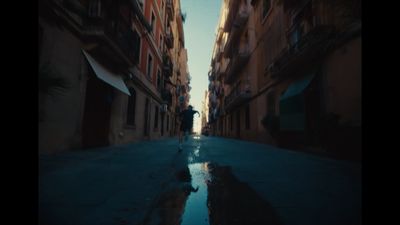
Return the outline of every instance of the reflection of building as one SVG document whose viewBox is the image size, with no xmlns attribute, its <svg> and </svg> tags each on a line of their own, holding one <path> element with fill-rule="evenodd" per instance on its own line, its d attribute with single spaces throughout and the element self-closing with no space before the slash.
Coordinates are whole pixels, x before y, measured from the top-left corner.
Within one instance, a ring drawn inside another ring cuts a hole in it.
<svg viewBox="0 0 400 225">
<path fill-rule="evenodd" d="M 205 91 L 204 100 L 205 101 L 202 101 L 201 118 L 201 128 L 203 132 L 203 128 L 205 128 L 208 124 L 208 119 L 207 121 L 208 117 L 208 91 Z"/>
<path fill-rule="evenodd" d="M 360 138 L 361 116 L 361 39 L 360 0 L 340 0 L 336 1 L 322 0 L 281 0 L 224 0 L 221 11 L 209 77 L 210 81 L 210 120 L 214 134 L 269 143 L 292 148 L 319 148 L 336 153 L 360 157 L 361 148 Z M 218 89 L 221 85 L 224 93 L 218 95 Z"/>
<path fill-rule="evenodd" d="M 111 145 L 146 139 L 152 139 L 175 135 L 177 99 L 181 92 L 177 90 L 180 83 L 176 69 L 183 68 L 187 71 L 186 61 L 179 58 L 184 49 L 183 26 L 179 0 L 146 1 L 140 0 L 121 0 L 117 1 L 107 0 L 39 0 L 39 79 L 40 83 L 39 104 L 40 113 L 39 124 L 39 148 L 41 152 L 50 152 L 78 148 Z M 61 89 L 64 93 L 51 96 L 45 91 L 63 84 L 67 88 Z"/>
</svg>

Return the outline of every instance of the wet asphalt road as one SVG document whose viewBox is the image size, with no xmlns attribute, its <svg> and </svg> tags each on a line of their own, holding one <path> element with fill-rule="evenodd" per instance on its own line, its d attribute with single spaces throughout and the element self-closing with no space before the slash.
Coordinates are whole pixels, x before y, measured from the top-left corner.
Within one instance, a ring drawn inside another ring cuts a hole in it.
<svg viewBox="0 0 400 225">
<path fill-rule="evenodd" d="M 141 224 L 149 214 L 149 210 L 154 207 L 156 200 L 175 178 L 175 173 L 191 164 L 212 162 L 229 169 L 237 182 L 246 184 L 246 189 L 250 190 L 273 209 L 281 224 L 306 225 L 318 224 L 331 225 L 361 224 L 361 165 L 357 163 L 324 158 L 313 155 L 276 148 L 272 146 L 223 138 L 196 136 L 190 138 L 184 145 L 183 153 L 177 153 L 177 139 L 169 139 L 136 143 L 125 145 L 65 153 L 54 156 L 44 155 L 39 156 L 39 217 L 41 224 Z M 193 225 L 198 224 L 193 220 Z"/>
</svg>

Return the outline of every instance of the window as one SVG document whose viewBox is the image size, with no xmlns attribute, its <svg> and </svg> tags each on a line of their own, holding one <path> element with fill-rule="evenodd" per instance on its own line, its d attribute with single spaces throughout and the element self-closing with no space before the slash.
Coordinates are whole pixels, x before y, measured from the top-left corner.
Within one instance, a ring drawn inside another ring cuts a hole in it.
<svg viewBox="0 0 400 225">
<path fill-rule="evenodd" d="M 136 93 L 134 89 L 133 88 L 129 88 L 129 91 L 131 95 L 128 100 L 128 104 L 127 119 L 127 124 L 130 125 L 135 125 L 135 115 L 136 107 Z"/>
<path fill-rule="evenodd" d="M 250 129 L 250 107 L 251 106 L 247 105 L 245 111 L 245 127 L 246 129 Z"/>
<path fill-rule="evenodd" d="M 161 82 L 161 72 L 158 68 L 157 77 L 157 81 L 156 85 L 158 86 L 156 86 L 157 90 L 161 92 L 162 85 Z"/>
<path fill-rule="evenodd" d="M 265 18 L 268 14 L 271 8 L 271 0 L 263 0 L 263 9 L 262 7 L 263 13 L 263 18 Z"/>
<path fill-rule="evenodd" d="M 163 39 L 162 34 L 160 34 L 159 41 L 159 48 L 161 51 L 162 53 L 163 51 Z"/>
<path fill-rule="evenodd" d="M 156 21 L 155 20 L 155 16 L 152 10 L 151 15 L 151 26 L 153 34 L 154 36 L 155 34 L 155 25 Z"/>
<path fill-rule="evenodd" d="M 147 66 L 147 75 L 150 79 L 151 78 L 152 72 L 152 64 L 153 60 L 151 55 L 149 53 L 148 57 Z"/>
<path fill-rule="evenodd" d="M 155 114 L 154 125 L 154 129 L 158 128 L 158 121 L 159 107 L 157 106 L 155 106 Z"/>
<path fill-rule="evenodd" d="M 136 63 L 140 63 L 140 55 L 141 43 L 141 39 L 139 33 L 135 30 L 133 30 L 133 42 L 134 60 Z"/>
</svg>

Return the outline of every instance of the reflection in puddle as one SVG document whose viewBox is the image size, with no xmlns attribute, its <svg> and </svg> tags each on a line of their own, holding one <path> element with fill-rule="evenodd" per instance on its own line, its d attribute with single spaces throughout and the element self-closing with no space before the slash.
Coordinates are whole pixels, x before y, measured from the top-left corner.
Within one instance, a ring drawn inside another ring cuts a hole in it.
<svg viewBox="0 0 400 225">
<path fill-rule="evenodd" d="M 143 223 L 145 225 L 151 225 L 155 224 L 164 225 L 258 225 L 264 224 L 275 225 L 282 225 L 281 220 L 269 203 L 267 202 L 247 184 L 238 180 L 232 172 L 231 167 L 227 166 L 223 166 L 208 162 L 199 163 L 200 147 L 200 141 L 198 141 L 195 147 L 189 154 L 188 159 L 189 165 L 176 172 L 176 182 L 172 183 L 169 189 L 164 192 L 154 209 Z M 154 213 L 158 214 L 160 220 L 157 220 Z"/>
<path fill-rule="evenodd" d="M 190 155 L 189 153 L 188 160 L 189 165 L 194 163 L 196 158 L 198 158 L 200 154 L 199 155 L 200 151 L 200 145 L 197 145 L 194 150 Z"/>
<path fill-rule="evenodd" d="M 189 167 L 192 179 L 192 185 L 197 191 L 191 193 L 186 203 L 185 209 L 182 220 L 182 225 L 190 225 L 194 224 L 203 225 L 209 225 L 208 219 L 209 215 L 207 204 L 207 183 L 210 179 L 210 176 L 208 172 L 208 163 L 196 163 L 194 164 L 190 164 Z"/>
</svg>

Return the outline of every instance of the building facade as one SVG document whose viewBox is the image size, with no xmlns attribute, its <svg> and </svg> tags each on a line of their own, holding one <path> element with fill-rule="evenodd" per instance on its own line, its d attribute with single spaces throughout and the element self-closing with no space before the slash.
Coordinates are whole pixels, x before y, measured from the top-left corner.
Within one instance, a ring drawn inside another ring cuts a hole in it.
<svg viewBox="0 0 400 225">
<path fill-rule="evenodd" d="M 213 134 L 242 139 L 267 143 L 289 148 L 322 151 L 353 158 L 360 158 L 361 152 L 361 0 L 341 0 L 337 1 L 323 0 L 225 0 L 222 6 L 209 77 L 210 81 L 209 89 L 211 106 L 209 112 Z M 218 86 L 222 86 L 223 94 L 218 90 Z"/>
<path fill-rule="evenodd" d="M 206 90 L 204 94 L 204 100 L 202 101 L 201 118 L 201 133 L 203 134 L 208 128 L 208 122 L 209 114 L 208 103 L 209 105 L 208 99 L 209 101 L 208 95 L 208 91 Z"/>
<path fill-rule="evenodd" d="M 163 0 L 39 0 L 39 153 L 50 153 L 79 148 L 86 148 L 121 144 L 141 140 L 162 138 L 176 135 L 176 119 L 178 111 L 179 84 L 176 68 L 184 68 L 187 75 L 187 60 L 180 59 L 178 53 L 184 51 L 184 43 L 182 14 L 180 10 L 180 0 Z"/>
</svg>

